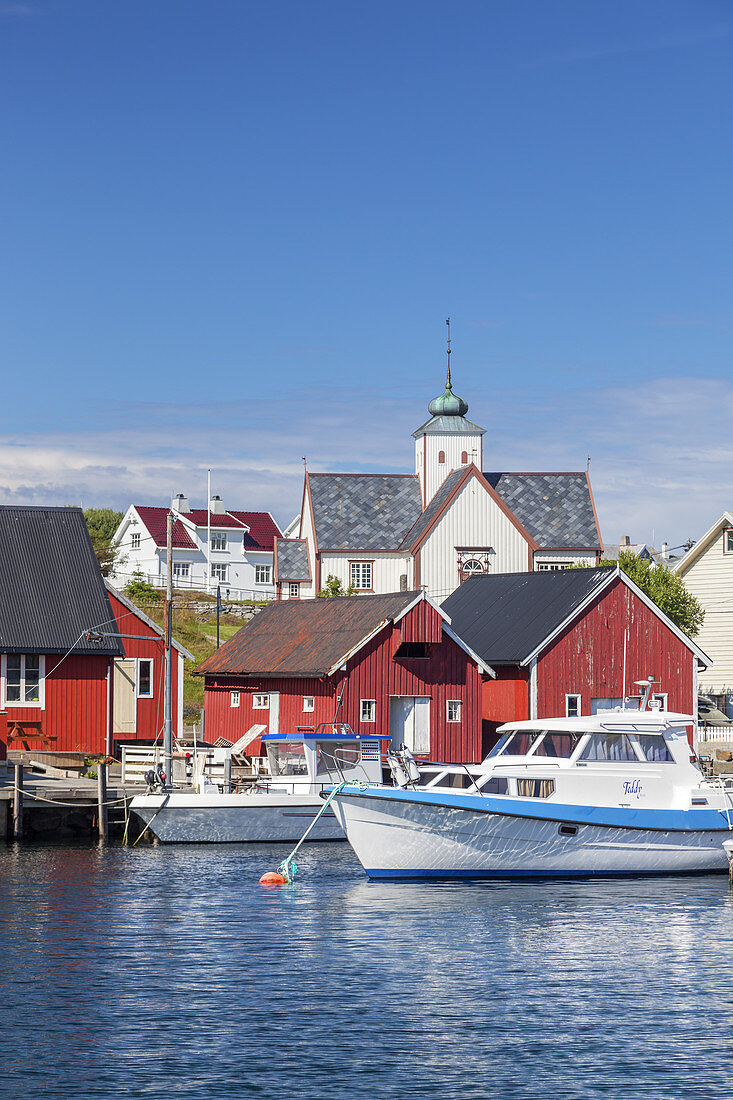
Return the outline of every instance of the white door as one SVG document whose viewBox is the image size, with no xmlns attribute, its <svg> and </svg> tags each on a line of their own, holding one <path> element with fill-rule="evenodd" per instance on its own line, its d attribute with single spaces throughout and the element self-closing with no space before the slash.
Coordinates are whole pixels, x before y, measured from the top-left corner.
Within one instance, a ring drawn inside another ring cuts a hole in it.
<svg viewBox="0 0 733 1100">
<path fill-rule="evenodd" d="M 136 730 L 136 659 L 115 659 L 114 664 L 113 687 L 113 733 L 118 734 L 134 734 Z"/>
<path fill-rule="evenodd" d="M 430 753 L 430 697 L 392 697 L 390 701 L 390 731 L 392 748 L 398 748 L 403 744 L 414 753 L 425 754 Z"/>
<path fill-rule="evenodd" d="M 269 693 L 269 725 L 268 732 L 271 734 L 279 734 L 279 715 L 280 693 Z"/>
</svg>

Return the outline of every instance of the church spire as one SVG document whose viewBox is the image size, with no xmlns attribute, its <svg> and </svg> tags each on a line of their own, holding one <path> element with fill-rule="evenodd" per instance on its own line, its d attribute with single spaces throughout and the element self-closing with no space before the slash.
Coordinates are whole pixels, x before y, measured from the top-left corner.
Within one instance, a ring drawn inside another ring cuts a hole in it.
<svg viewBox="0 0 733 1100">
<path fill-rule="evenodd" d="M 450 362 L 451 348 L 450 325 L 450 316 L 446 320 L 446 324 L 448 329 L 447 342 L 447 367 L 446 390 L 452 391 Z"/>
</svg>

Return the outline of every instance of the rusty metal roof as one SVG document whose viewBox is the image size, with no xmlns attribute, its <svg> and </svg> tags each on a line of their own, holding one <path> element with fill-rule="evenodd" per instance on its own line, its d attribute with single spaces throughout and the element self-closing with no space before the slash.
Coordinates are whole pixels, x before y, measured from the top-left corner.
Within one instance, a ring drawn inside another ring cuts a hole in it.
<svg viewBox="0 0 733 1100">
<path fill-rule="evenodd" d="M 322 677 L 382 624 L 392 620 L 417 599 L 419 591 L 392 594 L 279 601 L 267 605 L 246 625 L 196 670 L 198 674 L 213 674 L 292 677 Z"/>
</svg>

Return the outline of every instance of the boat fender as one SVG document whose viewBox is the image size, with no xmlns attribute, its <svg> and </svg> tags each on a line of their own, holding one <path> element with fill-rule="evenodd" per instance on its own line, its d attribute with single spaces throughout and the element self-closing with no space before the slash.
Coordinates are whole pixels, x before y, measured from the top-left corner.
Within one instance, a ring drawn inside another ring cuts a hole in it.
<svg viewBox="0 0 733 1100">
<path fill-rule="evenodd" d="M 418 783 L 420 780 L 420 771 L 412 753 L 408 748 L 403 746 L 401 754 L 402 762 L 409 779 L 413 783 Z"/>
<path fill-rule="evenodd" d="M 391 772 L 394 784 L 398 787 L 402 788 L 407 786 L 410 781 L 409 777 L 398 755 L 393 752 L 388 752 L 386 759 Z"/>
<path fill-rule="evenodd" d="M 266 872 L 260 877 L 259 884 L 275 886 L 287 884 L 288 880 L 283 875 L 278 872 Z"/>
</svg>

